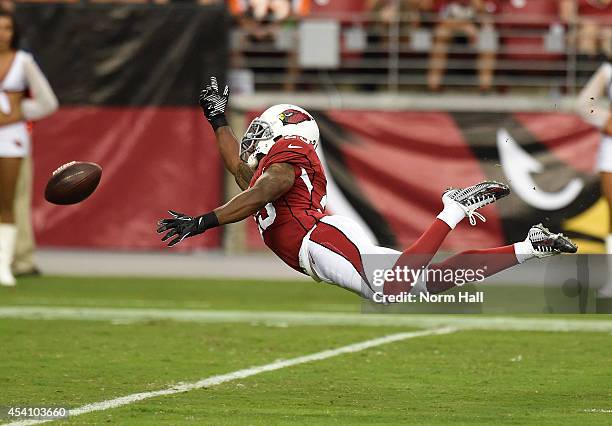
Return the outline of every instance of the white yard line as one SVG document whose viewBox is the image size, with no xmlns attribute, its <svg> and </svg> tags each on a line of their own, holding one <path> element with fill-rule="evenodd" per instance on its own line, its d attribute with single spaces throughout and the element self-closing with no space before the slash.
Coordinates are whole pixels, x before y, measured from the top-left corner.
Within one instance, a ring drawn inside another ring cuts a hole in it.
<svg viewBox="0 0 612 426">
<path fill-rule="evenodd" d="M 134 403 L 143 400 L 160 396 L 170 395 L 213 386 L 239 379 L 250 377 L 262 373 L 281 369 L 301 364 L 323 360 L 345 354 L 358 352 L 370 348 L 386 344 L 424 336 L 448 334 L 456 331 L 454 328 L 443 328 L 412 332 L 397 333 L 337 348 L 319 352 L 286 360 L 280 360 L 269 364 L 253 367 L 203 379 L 197 382 L 180 384 L 170 388 L 154 391 L 131 394 L 121 397 L 85 405 L 69 411 L 71 417 L 97 411 L 101 411 Z M 2 425 L 3 426 L 23 426 L 48 422 L 52 420 L 24 420 Z"/>
<path fill-rule="evenodd" d="M 579 319 L 547 317 L 531 318 L 492 316 L 483 315 L 475 316 L 451 315 L 409 315 L 314 312 L 252 311 L 155 309 L 74 307 L 30 306 L 0 307 L 0 318 L 59 320 L 84 320 L 113 321 L 117 324 L 151 320 L 163 320 L 208 323 L 250 323 L 277 326 L 320 325 L 353 326 L 408 327 L 427 328 L 451 326 L 456 328 L 467 329 L 533 331 L 569 331 L 592 332 L 612 332 L 612 320 Z"/>
</svg>

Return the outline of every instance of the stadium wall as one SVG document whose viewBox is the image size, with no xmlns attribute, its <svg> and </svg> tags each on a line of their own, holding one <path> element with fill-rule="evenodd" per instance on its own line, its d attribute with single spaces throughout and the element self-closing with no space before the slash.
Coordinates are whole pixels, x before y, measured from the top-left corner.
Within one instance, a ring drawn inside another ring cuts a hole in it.
<svg viewBox="0 0 612 426">
<path fill-rule="evenodd" d="M 228 15 L 222 6 L 205 6 L 197 8 L 169 5 L 162 8 L 127 5 L 18 5 L 18 15 L 25 37 L 58 94 L 63 107 L 55 116 L 34 125 L 35 184 L 34 189 L 34 224 L 40 246 L 136 249 L 161 249 L 155 230 L 155 222 L 169 207 L 193 214 L 213 209 L 235 191 L 233 183 L 224 176 L 210 130 L 196 105 L 199 89 L 210 74 L 224 78 L 228 65 Z M 501 244 L 521 237 L 531 224 L 541 221 L 580 240 L 583 251 L 601 251 L 607 214 L 592 170 L 599 134 L 571 112 L 574 100 L 505 96 L 342 94 L 330 90 L 330 94 L 257 94 L 231 97 L 236 133 L 240 133 L 250 118 L 273 103 L 290 102 L 305 106 L 315 114 L 322 130 L 321 156 L 325 159 L 330 185 L 330 211 L 355 216 L 381 244 L 402 247 L 414 240 L 438 211 L 440 191 L 450 185 L 465 185 L 484 178 L 510 182 L 516 196 L 488 210 L 489 222 L 475 230 L 458 230 L 444 248 L 451 250 L 472 246 Z M 79 205 L 58 208 L 43 201 L 42 194 L 46 179 L 56 167 L 71 160 L 97 161 L 104 167 L 103 180 L 94 197 Z M 225 231 L 224 247 L 236 251 L 261 247 L 261 240 L 251 220 Z M 223 243 L 218 229 L 181 246 L 182 250 L 218 248 Z"/>
<path fill-rule="evenodd" d="M 401 248 L 413 242 L 430 223 L 440 208 L 440 193 L 449 186 L 465 186 L 484 179 L 508 182 L 513 190 L 513 196 L 501 203 L 486 208 L 487 222 L 472 230 L 467 226 L 459 227 L 447 240 L 443 248 L 449 251 L 506 244 L 522 239 L 532 224 L 541 222 L 553 229 L 562 231 L 579 241 L 581 252 L 602 252 L 608 212 L 600 193 L 598 179 L 593 169 L 600 135 L 572 111 L 573 100 L 569 98 L 553 101 L 535 98 L 447 96 L 442 98 L 412 96 L 378 95 L 369 101 L 360 95 L 339 99 L 321 96 L 302 97 L 296 96 L 315 116 L 321 129 L 321 155 L 326 165 L 329 190 L 329 211 L 350 216 L 369 229 L 371 236 L 383 245 Z M 259 95 L 237 99 L 233 107 L 243 111 L 245 124 L 264 107 L 257 107 L 258 100 L 263 104 L 292 101 L 293 97 Z M 257 249 L 263 247 L 256 227 L 249 222 L 246 228 L 248 249 Z M 335 103 L 342 108 L 329 107 Z"/>
<path fill-rule="evenodd" d="M 136 5 L 18 4 L 17 15 L 27 47 L 33 51 L 57 94 L 62 107 L 50 118 L 36 123 L 33 128 L 35 176 L 33 199 L 33 218 L 37 240 L 40 246 L 122 249 L 158 249 L 162 247 L 155 232 L 156 221 L 170 208 L 187 212 L 209 211 L 221 202 L 223 194 L 222 166 L 215 145 L 203 142 L 214 137 L 196 103 L 203 80 L 214 74 L 224 81 L 227 65 L 229 16 L 222 4 L 195 8 L 172 5 L 161 7 L 140 7 Z M 103 167 L 102 181 L 94 196 L 80 204 L 72 206 L 56 206 L 43 201 L 44 186 L 53 169 L 71 160 L 94 161 Z M 202 238 L 190 240 L 180 250 L 220 247 L 221 233 L 216 229 Z"/>
</svg>

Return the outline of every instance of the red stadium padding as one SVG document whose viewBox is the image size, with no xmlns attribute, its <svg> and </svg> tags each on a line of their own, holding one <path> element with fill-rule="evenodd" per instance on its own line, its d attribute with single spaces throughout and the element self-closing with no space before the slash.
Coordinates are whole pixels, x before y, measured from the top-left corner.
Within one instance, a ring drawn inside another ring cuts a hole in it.
<svg viewBox="0 0 612 426">
<path fill-rule="evenodd" d="M 160 249 L 164 247 L 155 231 L 157 219 L 167 215 L 166 210 L 170 208 L 190 214 L 200 214 L 217 207 L 222 199 L 222 167 L 209 125 L 204 120 L 199 108 L 183 107 L 144 108 L 110 107 L 64 107 L 50 118 L 36 123 L 33 131 L 35 175 L 33 194 L 33 219 L 38 246 L 46 247 L 82 247 L 112 249 Z M 56 206 L 44 201 L 43 194 L 47 179 L 57 167 L 72 160 L 91 161 L 101 164 L 103 171 L 101 183 L 93 195 L 82 203 L 71 206 Z M 204 237 L 188 240 L 173 250 L 188 250 L 196 248 L 211 248 L 220 246 L 220 230 L 211 230 Z"/>
<path fill-rule="evenodd" d="M 600 134 L 578 116 L 573 114 L 548 114 L 516 113 L 515 117 L 528 131 L 549 148 L 560 161 L 586 174 L 593 173 L 596 156 L 601 138 Z M 571 134 L 572 140 L 567 139 Z"/>
<path fill-rule="evenodd" d="M 608 24 L 612 23 L 612 3 L 604 1 L 598 0 L 578 0 L 578 13 L 582 18 L 587 17 L 591 19 L 600 21 Z"/>
<path fill-rule="evenodd" d="M 475 227 L 463 222 L 444 240 L 443 249 L 454 251 L 499 246 L 523 239 L 531 225 L 542 222 L 554 229 L 562 230 L 566 220 L 575 217 L 588 210 L 599 198 L 598 182 L 593 168 L 599 137 L 598 132 L 572 113 L 485 113 L 346 111 L 329 111 L 325 113 L 312 111 L 320 125 L 325 162 L 331 173 L 327 175 L 328 185 L 334 181 L 354 209 L 380 241 L 387 239 L 385 244 L 401 250 L 413 243 L 430 224 L 442 206 L 440 196 L 447 186 L 463 187 L 484 180 L 497 180 L 510 184 L 513 194 L 500 202 L 482 209 L 488 221 Z M 547 210 L 531 204 L 521 196 L 536 188 L 522 186 L 508 178 L 505 167 L 509 167 L 529 182 L 528 177 L 551 196 L 565 187 L 572 178 L 578 178 L 585 186 L 569 204 L 558 210 Z M 521 152 L 512 162 L 501 165 L 500 144 L 515 144 Z M 255 223 L 249 220 L 248 248 L 255 249 L 263 248 Z M 328 212 L 333 212 L 338 200 L 328 195 Z M 534 174 L 529 168 L 533 162 L 541 163 L 543 169 Z"/>
<path fill-rule="evenodd" d="M 451 186 L 467 186 L 486 179 L 486 175 L 478 168 L 478 160 L 470 149 L 456 124 L 447 113 L 429 112 L 337 112 L 330 113 L 334 120 L 358 138 L 358 143 L 347 145 L 344 151 L 347 166 L 352 170 L 361 187 L 386 219 L 401 248 L 407 247 L 426 229 L 442 207 L 440 198 L 442 191 Z M 472 230 L 461 226 L 446 239 L 446 247 L 470 247 L 486 241 L 494 246 L 501 245 L 503 240 L 499 217 L 495 208 L 487 206 L 484 210 L 488 218 L 487 223 Z"/>
</svg>

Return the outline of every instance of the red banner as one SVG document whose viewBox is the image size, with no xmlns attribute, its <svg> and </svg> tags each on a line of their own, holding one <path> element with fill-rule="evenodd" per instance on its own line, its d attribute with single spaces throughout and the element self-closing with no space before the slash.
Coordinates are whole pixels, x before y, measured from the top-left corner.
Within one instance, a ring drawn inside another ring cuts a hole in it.
<svg viewBox="0 0 612 426">
<path fill-rule="evenodd" d="M 322 135 L 320 154 L 328 174 L 329 211 L 354 217 L 381 245 L 402 248 L 413 242 L 431 222 L 441 207 L 440 194 L 448 186 L 463 186 L 487 179 L 509 182 L 513 192 L 511 197 L 483 210 L 488 222 L 475 227 L 462 223 L 448 239 L 444 248 L 452 250 L 497 245 L 520 240 L 532 224 L 542 222 L 556 231 L 563 229 L 590 251 L 597 250 L 606 231 L 607 210 L 600 198 L 597 176 L 592 172 L 599 137 L 596 131 L 571 114 L 553 113 L 517 113 L 513 114 L 432 112 L 314 111 Z M 130 249 L 158 249 L 162 247 L 155 232 L 155 223 L 170 208 L 193 214 L 209 211 L 221 204 L 223 187 L 221 165 L 212 133 L 197 108 L 183 107 L 120 108 L 106 107 L 66 107 L 51 118 L 36 124 L 34 131 L 35 184 L 33 217 L 38 241 L 41 246 L 85 247 Z M 71 160 L 94 161 L 103 167 L 102 181 L 97 191 L 85 202 L 72 206 L 54 206 L 43 200 L 45 182 L 56 167 Z M 188 239 L 178 250 L 220 246 L 220 230 L 213 230 L 201 238 Z M 249 219 L 248 247 L 262 247 L 259 234 Z"/>
<path fill-rule="evenodd" d="M 562 230 L 578 240 L 584 251 L 598 251 L 603 247 L 602 240 L 607 231 L 607 209 L 603 208 L 597 177 L 593 169 L 599 138 L 598 132 L 573 114 L 557 113 L 516 113 L 336 111 L 320 112 L 314 114 L 321 130 L 320 158 L 325 162 L 328 181 L 328 208 L 330 212 L 350 216 L 360 222 L 381 245 L 402 249 L 414 242 L 433 220 L 442 207 L 441 195 L 445 188 L 467 186 L 483 180 L 495 180 L 508 183 L 512 189 L 512 196 L 482 210 L 488 221 L 475 227 L 463 222 L 445 241 L 444 249 L 452 250 L 496 246 L 523 240 L 532 225 L 540 222 L 557 232 Z M 249 244 L 253 248 L 261 246 L 256 228 L 251 226 Z"/>
<path fill-rule="evenodd" d="M 163 247 L 155 231 L 157 219 L 167 216 L 168 208 L 191 214 L 201 214 L 218 206 L 222 199 L 222 169 L 213 134 L 198 108 L 184 107 L 117 108 L 109 107 L 64 107 L 50 118 L 36 123 L 33 133 L 35 180 L 33 191 L 33 219 L 38 245 L 44 246 L 87 247 L 125 249 L 159 249 Z M 72 206 L 56 206 L 45 201 L 43 196 L 46 183 L 52 172 L 61 165 L 72 160 L 96 162 L 102 166 L 103 172 L 99 187 L 91 197 L 83 202 Z M 174 250 L 216 247 L 220 245 L 220 230 L 212 230 L 202 237 L 187 240 Z"/>
</svg>

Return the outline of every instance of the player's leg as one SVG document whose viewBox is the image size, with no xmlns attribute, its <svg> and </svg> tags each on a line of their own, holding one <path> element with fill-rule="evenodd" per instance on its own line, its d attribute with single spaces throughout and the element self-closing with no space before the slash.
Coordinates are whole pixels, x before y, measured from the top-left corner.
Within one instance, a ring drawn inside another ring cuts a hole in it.
<svg viewBox="0 0 612 426">
<path fill-rule="evenodd" d="M 445 21 L 437 24 L 434 30 L 434 43 L 430 52 L 429 67 L 427 79 L 429 89 L 435 91 L 440 90 L 441 85 L 444 72 L 446 68 L 448 50 L 452 39 L 453 31 L 449 23 Z"/>
<path fill-rule="evenodd" d="M 375 291 L 370 271 L 364 263 L 364 255 L 387 255 L 392 262 L 386 267 L 405 266 L 410 268 L 419 269 L 427 265 L 440 246 L 446 236 L 466 215 L 472 224 L 476 223 L 475 217 L 485 220 L 476 210 L 508 195 L 510 189 L 505 185 L 495 182 L 483 182 L 463 189 L 449 189 L 442 196 L 444 208 L 430 227 L 417 241 L 402 253 L 391 249 L 376 246 L 366 235 L 358 224 L 349 218 L 335 215 L 324 217 L 304 240 L 300 253 L 300 264 L 315 280 L 333 283 L 370 298 Z M 412 283 L 403 283 L 399 286 L 392 282 L 388 286 L 386 282 L 382 291 L 386 294 L 398 294 Z"/>
<path fill-rule="evenodd" d="M 366 255 L 379 253 L 399 256 L 399 252 L 385 248 L 378 248 L 372 243 L 359 225 L 350 218 L 337 215 L 331 215 L 323 218 L 304 239 L 300 252 L 300 264 L 313 279 L 337 285 L 369 299 L 373 296 L 374 290 L 366 271 Z"/>
<path fill-rule="evenodd" d="M 586 55 L 590 57 L 595 57 L 597 54 L 597 23 L 591 20 L 583 18 L 578 32 L 578 52 L 581 54 Z"/>
<path fill-rule="evenodd" d="M 19 157 L 0 157 L 0 285 L 10 286 L 15 285 L 15 279 L 12 274 L 11 269 L 11 265 L 13 258 L 15 244 L 16 232 L 14 213 L 14 206 L 15 192 L 22 159 Z"/>
<path fill-rule="evenodd" d="M 448 234 L 463 218 L 468 217 L 472 225 L 476 225 L 476 219 L 486 220 L 477 210 L 508 195 L 510 191 L 506 185 L 495 182 L 486 181 L 463 189 L 450 189 L 444 193 L 442 199 L 444 208 L 432 224 L 418 240 L 403 252 L 393 267 L 405 268 L 416 271 L 422 269 L 428 265 Z M 389 281 L 384 284 L 384 295 L 394 295 L 409 291 L 415 283 L 402 281 L 403 282 Z"/>
<path fill-rule="evenodd" d="M 531 228 L 525 240 L 511 245 L 494 248 L 465 251 L 449 258 L 442 262 L 428 265 L 426 288 L 429 293 L 439 293 L 447 290 L 455 286 L 454 280 L 444 280 L 445 276 L 456 277 L 455 273 L 448 274 L 448 271 L 479 271 L 478 274 L 474 273 L 465 276 L 470 278 L 465 280 L 465 282 L 480 280 L 534 258 L 542 258 L 561 253 L 575 253 L 578 247 L 562 234 L 554 234 L 540 224 Z"/>
</svg>

